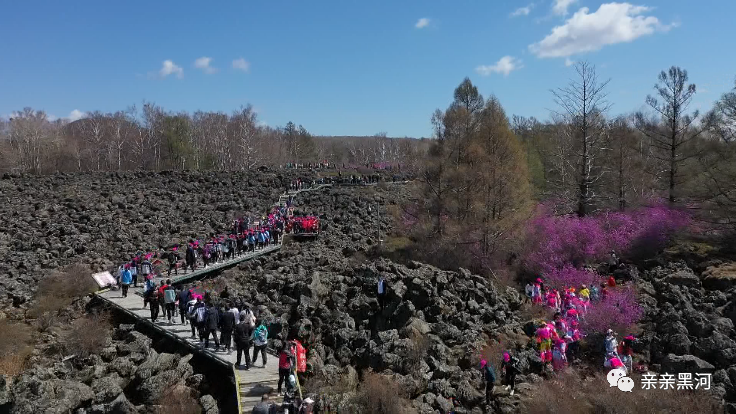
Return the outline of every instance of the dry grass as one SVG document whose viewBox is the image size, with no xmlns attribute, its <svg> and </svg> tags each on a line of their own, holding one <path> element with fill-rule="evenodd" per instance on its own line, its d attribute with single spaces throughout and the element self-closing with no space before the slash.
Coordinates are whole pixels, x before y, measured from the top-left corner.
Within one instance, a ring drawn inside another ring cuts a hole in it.
<svg viewBox="0 0 736 414">
<path fill-rule="evenodd" d="M 68 353 L 73 353 L 80 357 L 86 357 L 104 347 L 107 342 L 112 326 L 109 315 L 105 314 L 97 314 L 95 315 L 88 315 L 78 319 L 73 322 L 70 329 L 66 333 L 64 340 L 64 345 Z"/>
<path fill-rule="evenodd" d="M 419 368 L 421 362 L 426 356 L 431 344 L 431 342 L 428 336 L 417 331 L 413 330 L 408 338 L 413 342 L 406 356 L 407 365 L 411 370 L 415 370 Z"/>
<path fill-rule="evenodd" d="M 570 414 L 634 414 L 641 413 L 652 414 L 687 413 L 706 412 L 710 413 L 723 412 L 723 407 L 713 399 L 709 392 L 704 390 L 682 391 L 657 389 L 653 390 L 643 390 L 641 386 L 641 378 L 634 374 L 635 388 L 630 392 L 622 392 L 616 387 L 610 387 L 604 375 L 600 373 L 583 379 L 574 372 L 568 372 L 558 376 L 553 380 L 544 382 L 526 403 L 525 412 L 532 414 L 550 414 L 562 412 Z"/>
<path fill-rule="evenodd" d="M 26 315 L 31 318 L 38 318 L 46 313 L 56 314 L 58 311 L 67 307 L 76 299 L 87 295 L 96 291 L 98 287 L 94 280 L 90 276 L 92 272 L 89 268 L 81 265 L 71 265 L 60 271 L 56 271 L 41 281 L 35 298 L 35 302 Z"/>
<path fill-rule="evenodd" d="M 186 387 L 174 385 L 162 394 L 162 400 L 158 403 L 160 404 L 156 412 L 158 414 L 201 414 L 202 410 L 199 403 L 191 394 L 190 390 Z"/>
<path fill-rule="evenodd" d="M 409 401 L 401 395 L 401 389 L 398 384 L 389 377 L 370 372 L 364 375 L 364 378 L 360 385 L 355 399 L 356 405 L 363 408 L 365 413 L 378 414 L 408 414 Z"/>
<path fill-rule="evenodd" d="M 550 308 L 543 306 L 533 305 L 528 303 L 523 305 L 520 309 L 518 314 L 521 321 L 542 320 L 548 321 L 552 319 L 554 315 L 554 311 Z"/>
<path fill-rule="evenodd" d="M 343 368 L 339 374 L 333 375 L 321 375 L 319 374 L 314 377 L 310 378 L 305 387 L 306 387 L 307 392 L 322 395 L 342 395 L 354 392 L 358 385 L 358 378 L 357 373 L 353 370 L 351 373 L 347 368 Z"/>
<path fill-rule="evenodd" d="M 24 347 L 11 354 L 5 355 L 0 357 L 0 375 L 12 378 L 18 375 L 25 370 L 25 366 L 28 359 L 31 355 L 33 350 L 31 346 L 24 346 Z"/>
<path fill-rule="evenodd" d="M 32 351 L 31 345 L 33 341 L 32 330 L 27 324 L 21 323 L 14 323 L 5 319 L 0 321 L 0 375 L 4 375 L 12 378 L 22 372 L 26 362 Z"/>
</svg>

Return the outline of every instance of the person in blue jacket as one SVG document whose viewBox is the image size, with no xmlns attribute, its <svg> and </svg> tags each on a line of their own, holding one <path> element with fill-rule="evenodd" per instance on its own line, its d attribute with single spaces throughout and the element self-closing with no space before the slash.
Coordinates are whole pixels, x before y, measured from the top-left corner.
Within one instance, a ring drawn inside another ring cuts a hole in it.
<svg viewBox="0 0 736 414">
<path fill-rule="evenodd" d="M 130 266 L 128 263 L 125 267 L 121 275 L 120 282 L 121 283 L 122 297 L 127 297 L 128 289 L 133 280 L 132 274 L 130 270 Z"/>
</svg>

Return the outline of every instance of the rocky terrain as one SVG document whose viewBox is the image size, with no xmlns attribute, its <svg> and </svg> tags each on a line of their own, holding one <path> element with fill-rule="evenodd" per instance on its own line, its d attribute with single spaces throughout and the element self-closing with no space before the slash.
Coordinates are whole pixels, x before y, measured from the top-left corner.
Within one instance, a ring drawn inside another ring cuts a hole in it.
<svg viewBox="0 0 736 414">
<path fill-rule="evenodd" d="M 2 396 L 5 403 L 10 403 L 10 413 L 58 413 L 95 414 L 116 413 L 125 414 L 170 412 L 180 404 L 189 406 L 188 413 L 193 408 L 202 407 L 202 412 L 212 414 L 219 413 L 217 402 L 209 393 L 212 388 L 203 374 L 196 374 L 191 361 L 193 354 L 185 355 L 156 351 L 150 338 L 134 329 L 134 325 L 120 324 L 98 352 L 80 358 L 60 359 L 54 349 L 60 344 L 52 338 L 36 349 L 28 364 L 29 368 L 13 381 L 12 385 L 5 384 Z"/>
<path fill-rule="evenodd" d="M 458 413 L 484 409 L 482 382 L 477 366 L 482 349 L 489 339 L 498 337 L 525 338 L 517 312 L 522 298 L 511 288 L 500 289 L 488 280 L 464 270 L 450 272 L 417 262 L 402 264 L 374 256 L 378 236 L 376 206 L 381 208 L 381 235 L 390 243 L 391 219 L 386 213 L 396 201 L 401 188 L 378 188 L 357 190 L 338 189 L 301 196 L 297 201 L 304 209 L 321 215 L 329 226 L 316 242 L 291 242 L 279 253 L 250 262 L 224 273 L 221 283 L 247 303 L 256 305 L 269 326 L 277 348 L 281 339 L 295 337 L 303 341 L 308 349 L 308 373 L 320 384 L 336 384 L 345 375 L 355 375 L 340 368 L 348 366 L 361 370 L 368 368 L 392 377 L 419 413 L 448 412 L 454 398 L 459 404 Z M 541 372 L 541 362 L 533 350 L 524 348 L 526 341 L 521 340 L 518 351 L 522 367 L 526 373 Z M 386 307 L 381 311 L 374 292 L 379 275 L 384 276 L 389 285 Z M 504 411 L 513 412 L 518 408 L 519 398 L 502 398 Z"/>
<path fill-rule="evenodd" d="M 395 241 L 391 214 L 409 190 L 403 185 L 383 184 L 369 188 L 337 187 L 300 195 L 295 202 L 299 211 L 320 215 L 326 228 L 316 241 L 287 241 L 281 252 L 241 264 L 208 283 L 216 293 L 226 285 L 238 300 L 255 306 L 270 328 L 273 348 L 286 338 L 300 338 L 308 349 L 307 389 L 339 396 L 354 393 L 357 382 L 370 370 L 390 378 L 415 413 L 447 413 L 455 401 L 457 413 L 493 412 L 484 404 L 483 385 L 477 365 L 485 346 L 501 340 L 521 361 L 516 396 L 498 393 L 498 410 L 507 413 L 524 411 L 525 400 L 547 375 L 523 328 L 531 317 L 524 312 L 518 292 L 464 270 L 444 271 L 419 262 L 395 262 L 382 255 Z M 149 250 L 223 230 L 235 216 L 268 208 L 297 173 L 278 171 L 246 173 L 144 173 L 59 175 L 46 177 L 2 177 L 0 191 L 5 198 L 0 213 L 0 319 L 22 320 L 44 275 L 63 266 L 79 262 L 95 270 L 109 269 L 138 250 Z M 175 393 L 190 405 L 211 414 L 224 406 L 226 397 L 215 390 L 228 387 L 200 364 L 117 320 L 98 351 L 64 360 L 73 353 L 63 352 L 65 336 L 54 329 L 37 329 L 35 346 L 23 372 L 13 378 L 1 376 L 0 407 L 10 412 L 147 413 L 158 409 L 162 393 Z M 672 258 L 644 266 L 636 278 L 645 312 L 640 343 L 635 347 L 639 358 L 660 371 L 714 372 L 714 392 L 728 402 L 729 412 L 736 412 L 736 275 L 732 263 L 701 260 L 678 261 Z M 374 291 L 380 274 L 389 284 L 386 308 L 381 311 Z M 68 311 L 70 320 L 99 310 L 81 299 Z M 314 173 L 300 171 L 299 176 L 313 179 Z M 383 245 L 378 244 L 379 224 Z M 347 408 L 351 401 L 337 401 Z"/>
<path fill-rule="evenodd" d="M 59 174 L 51 176 L 4 176 L 0 181 L 0 193 L 4 199 L 0 206 L 0 276 L 0 309 L 18 308 L 30 299 L 39 280 L 52 270 L 71 263 L 83 263 L 95 270 L 107 269 L 131 257 L 136 251 L 154 249 L 191 238 L 205 236 L 223 228 L 233 218 L 246 212 L 265 211 L 298 173 L 291 171 L 245 173 L 167 172 L 156 173 L 143 172 L 72 174 Z M 304 178 L 314 178 L 314 174 L 302 170 L 298 175 Z"/>
<path fill-rule="evenodd" d="M 736 274 L 732 263 L 723 263 L 716 261 L 692 263 L 693 269 L 683 260 L 656 267 L 642 273 L 642 279 L 638 281 L 641 303 L 646 312 L 643 324 L 643 330 L 637 350 L 644 359 L 653 363 L 653 368 L 660 372 L 713 373 L 713 393 L 727 401 L 727 412 L 736 413 L 736 332 L 733 327 L 736 320 Z"/>
</svg>

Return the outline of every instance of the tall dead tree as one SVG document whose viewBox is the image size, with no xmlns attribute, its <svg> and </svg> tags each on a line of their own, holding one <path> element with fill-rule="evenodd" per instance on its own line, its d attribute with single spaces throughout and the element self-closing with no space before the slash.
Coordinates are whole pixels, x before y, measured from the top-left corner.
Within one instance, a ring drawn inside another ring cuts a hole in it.
<svg viewBox="0 0 736 414">
<path fill-rule="evenodd" d="M 707 117 L 697 126 L 696 121 L 699 117 L 699 113 L 696 109 L 691 115 L 686 113 L 696 91 L 696 84 L 688 84 L 688 76 L 687 71 L 678 67 L 673 66 L 667 71 L 662 71 L 658 78 L 658 82 L 654 87 L 660 100 L 650 95 L 646 99 L 646 104 L 655 111 L 655 118 L 648 118 L 641 112 L 636 114 L 636 127 L 649 138 L 654 146 L 662 153 L 657 158 L 667 164 L 668 174 L 668 198 L 670 205 L 677 202 L 677 188 L 682 179 L 679 173 L 680 166 L 697 154 L 685 152 L 687 144 L 700 135 L 708 128 L 709 122 Z"/>
<path fill-rule="evenodd" d="M 554 96 L 554 100 L 560 109 L 554 113 L 564 119 L 571 129 L 571 137 L 576 148 L 575 160 L 577 173 L 577 214 L 582 217 L 591 212 L 596 194 L 593 187 L 603 174 L 603 170 L 600 166 L 598 158 L 603 147 L 603 128 L 605 124 L 604 113 L 610 108 L 605 90 L 610 80 L 600 82 L 596 73 L 595 67 L 587 62 L 578 62 L 575 66 L 577 76 L 565 87 L 550 91 Z"/>
</svg>

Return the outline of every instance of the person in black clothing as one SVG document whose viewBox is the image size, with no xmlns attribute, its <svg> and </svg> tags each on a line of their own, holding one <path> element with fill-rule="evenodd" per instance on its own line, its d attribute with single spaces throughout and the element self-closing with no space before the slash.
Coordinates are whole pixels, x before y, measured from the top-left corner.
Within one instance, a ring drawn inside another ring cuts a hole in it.
<svg viewBox="0 0 736 414">
<path fill-rule="evenodd" d="M 189 245 L 187 248 L 185 255 L 186 266 L 191 268 L 192 272 L 193 271 L 195 270 L 196 262 L 195 254 L 193 246 Z"/>
<path fill-rule="evenodd" d="M 219 351 L 220 346 L 219 341 L 217 335 L 217 329 L 219 325 L 219 312 L 217 308 L 211 305 L 206 309 L 204 332 L 204 347 L 208 349 L 209 343 L 209 339 L 211 335 L 213 339 L 215 346 L 215 351 Z"/>
<path fill-rule="evenodd" d="M 159 301 L 164 299 L 161 298 L 158 290 L 155 285 L 151 290 L 148 298 L 149 308 L 150 306 L 151 321 L 155 323 L 158 317 L 159 313 Z"/>
<path fill-rule="evenodd" d="M 221 315 L 220 326 L 221 333 L 220 342 L 223 348 L 227 350 L 228 354 L 231 352 L 231 339 L 233 330 L 235 326 L 235 315 L 228 310 L 230 306 L 226 307 L 228 308 L 221 311 Z"/>
<path fill-rule="evenodd" d="M 173 251 L 168 253 L 168 262 L 169 266 L 168 270 L 167 277 L 170 277 L 172 269 L 174 270 L 176 276 L 177 274 L 178 276 L 178 271 L 177 264 L 179 257 L 176 251 Z"/>
<path fill-rule="evenodd" d="M 230 298 L 230 294 L 228 290 L 228 289 L 227 285 L 220 294 L 220 298 L 226 300 Z"/>
<path fill-rule="evenodd" d="M 510 395 L 514 396 L 515 388 L 515 379 L 518 372 L 518 359 L 512 356 L 506 351 L 503 356 L 503 360 L 501 365 L 504 376 L 505 389 L 510 391 Z"/>
<path fill-rule="evenodd" d="M 179 308 L 179 312 L 181 321 L 181 324 L 185 324 L 187 319 L 188 303 L 191 299 L 191 293 L 189 290 L 188 286 L 184 285 L 178 293 Z"/>
<path fill-rule="evenodd" d="M 245 355 L 246 369 L 247 371 L 250 367 L 250 361 L 249 352 L 251 337 L 253 330 L 247 322 L 246 324 L 246 314 L 240 314 L 240 323 L 235 326 L 234 331 L 236 350 L 237 354 L 236 363 L 236 367 L 241 367 L 242 356 Z"/>
</svg>

